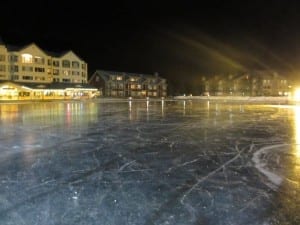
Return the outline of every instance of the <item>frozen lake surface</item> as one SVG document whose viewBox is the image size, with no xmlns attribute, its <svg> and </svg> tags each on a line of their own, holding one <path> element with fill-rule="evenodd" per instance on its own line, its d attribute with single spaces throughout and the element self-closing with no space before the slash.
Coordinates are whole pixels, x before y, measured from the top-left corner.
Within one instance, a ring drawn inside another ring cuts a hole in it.
<svg viewBox="0 0 300 225">
<path fill-rule="evenodd" d="M 7 225 L 197 225 L 292 225 L 300 224 L 300 145 L 300 105 L 272 105 L 199 101 L 95 101 L 54 102 L 11 104 L 0 103 L 0 225 Z"/>
</svg>

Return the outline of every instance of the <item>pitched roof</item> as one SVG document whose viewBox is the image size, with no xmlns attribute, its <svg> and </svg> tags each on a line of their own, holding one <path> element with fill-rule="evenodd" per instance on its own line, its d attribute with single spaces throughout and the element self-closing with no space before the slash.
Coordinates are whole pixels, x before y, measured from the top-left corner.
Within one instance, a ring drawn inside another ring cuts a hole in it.
<svg viewBox="0 0 300 225">
<path fill-rule="evenodd" d="M 103 70 L 96 70 L 94 74 L 97 73 L 97 74 L 110 75 L 122 75 L 128 77 L 134 77 L 132 76 L 143 78 L 152 78 L 154 77 L 162 79 L 165 79 L 161 77 L 156 74 L 144 74 L 140 73 L 124 72 L 115 71 Z"/>
<path fill-rule="evenodd" d="M 84 61 L 83 59 L 76 54 L 71 50 L 69 50 L 58 52 L 51 51 L 45 50 L 41 48 L 36 44 L 33 42 L 31 43 L 23 46 L 9 45 L 11 44 L 6 45 L 8 51 L 12 52 L 16 52 L 21 50 L 29 46 L 34 44 L 36 46 L 42 51 L 46 54 L 53 57 L 59 58 L 63 56 L 68 53 L 72 52 L 75 55 L 81 60 Z M 0 35 L 0 45 L 5 45 L 5 44 Z"/>
</svg>

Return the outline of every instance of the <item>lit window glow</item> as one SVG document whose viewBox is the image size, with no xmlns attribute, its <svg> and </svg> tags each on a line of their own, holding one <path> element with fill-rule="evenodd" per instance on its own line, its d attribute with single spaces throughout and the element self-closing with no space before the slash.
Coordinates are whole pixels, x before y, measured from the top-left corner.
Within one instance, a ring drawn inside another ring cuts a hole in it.
<svg viewBox="0 0 300 225">
<path fill-rule="evenodd" d="M 22 54 L 22 63 L 32 63 L 33 62 L 33 58 L 31 54 Z"/>
</svg>

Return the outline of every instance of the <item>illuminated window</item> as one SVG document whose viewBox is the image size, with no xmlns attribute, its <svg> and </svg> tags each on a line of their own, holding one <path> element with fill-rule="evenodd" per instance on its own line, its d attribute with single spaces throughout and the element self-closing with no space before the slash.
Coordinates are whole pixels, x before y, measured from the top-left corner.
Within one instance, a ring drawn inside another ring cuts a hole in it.
<svg viewBox="0 0 300 225">
<path fill-rule="evenodd" d="M 30 96 L 30 92 L 19 92 L 19 96 L 21 97 L 25 97 L 28 96 L 26 97 Z"/>
<path fill-rule="evenodd" d="M 71 74 L 69 70 L 63 70 L 63 75 L 66 75 L 67 76 Z"/>
<path fill-rule="evenodd" d="M 122 80 L 122 76 L 117 76 L 117 80 Z"/>
<path fill-rule="evenodd" d="M 59 70 L 57 69 L 53 69 L 53 75 L 59 75 Z"/>
<path fill-rule="evenodd" d="M 45 72 L 45 68 L 39 67 L 35 67 L 35 72 Z"/>
<path fill-rule="evenodd" d="M 35 80 L 38 81 L 45 81 L 45 77 L 41 77 L 35 76 Z"/>
<path fill-rule="evenodd" d="M 27 76 L 29 75 L 25 76 L 22 76 L 22 79 L 25 80 L 33 80 L 33 76 Z"/>
<path fill-rule="evenodd" d="M 34 57 L 34 62 L 38 64 L 44 64 L 44 60 L 45 62 L 44 58 L 37 56 Z"/>
<path fill-rule="evenodd" d="M 80 83 L 82 81 L 78 79 L 73 79 L 72 82 L 75 83 Z"/>
<path fill-rule="evenodd" d="M 31 54 L 22 54 L 21 59 L 22 59 L 22 63 L 33 63 L 33 58 Z"/>
<path fill-rule="evenodd" d="M 47 70 L 47 74 L 50 74 L 48 75 L 52 74 L 52 72 L 51 68 L 48 68 Z"/>
<path fill-rule="evenodd" d="M 281 82 L 280 80 L 281 84 L 286 85 L 287 81 L 288 80 L 281 80 Z"/>
</svg>

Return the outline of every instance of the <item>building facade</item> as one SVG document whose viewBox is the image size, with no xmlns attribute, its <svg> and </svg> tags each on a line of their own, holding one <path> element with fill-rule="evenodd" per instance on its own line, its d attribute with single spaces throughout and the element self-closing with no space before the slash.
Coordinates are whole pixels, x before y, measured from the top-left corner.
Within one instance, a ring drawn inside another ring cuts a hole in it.
<svg viewBox="0 0 300 225">
<path fill-rule="evenodd" d="M 204 92 L 210 95 L 219 96 L 226 96 L 230 95 L 239 96 L 288 96 L 292 93 L 290 81 L 286 78 L 273 71 L 262 70 L 260 71 L 254 71 L 238 74 L 220 75 L 216 75 L 208 79 L 203 78 L 202 80 L 204 83 Z"/>
<path fill-rule="evenodd" d="M 79 57 L 72 51 L 68 51 L 61 53 L 56 53 L 43 50 L 34 43 L 21 47 L 6 45 L 0 37 L 0 99 L 22 99 L 24 92 L 23 88 L 19 90 L 18 87 L 23 87 L 27 90 L 26 95 L 29 95 L 29 99 L 34 99 L 38 96 L 42 96 L 43 98 L 50 95 L 54 98 L 61 96 L 61 92 L 67 98 L 86 96 L 92 96 L 97 95 L 97 89 L 89 85 L 88 84 L 88 66 L 86 62 Z"/>
<path fill-rule="evenodd" d="M 137 98 L 148 97 L 167 97 L 167 84 L 166 79 L 162 78 L 157 74 L 152 75 L 146 74 L 142 74 L 121 72 L 100 70 L 96 70 L 89 79 L 89 83 L 100 90 L 105 97 L 133 97 Z"/>
</svg>

